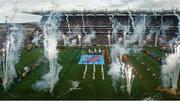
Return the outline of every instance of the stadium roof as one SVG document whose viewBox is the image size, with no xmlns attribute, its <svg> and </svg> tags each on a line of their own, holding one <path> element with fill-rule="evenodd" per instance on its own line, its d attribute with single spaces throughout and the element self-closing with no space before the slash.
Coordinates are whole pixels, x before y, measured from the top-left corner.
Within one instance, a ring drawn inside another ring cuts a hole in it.
<svg viewBox="0 0 180 101">
<path fill-rule="evenodd" d="M 65 14 L 65 16 L 69 15 L 67 16 L 84 16 L 82 15 L 87 16 L 113 16 L 111 15 L 120 16 L 129 16 L 129 12 L 134 16 L 141 15 L 145 15 L 143 14 L 150 16 L 171 16 L 173 15 L 174 16 L 176 12 L 176 14 L 180 14 L 180 10 L 176 9 L 177 10 L 162 10 L 164 9 L 160 10 L 117 10 L 119 9 L 115 10 L 110 10 L 104 9 L 106 10 L 82 10 L 84 11 L 77 10 L 65 11 L 61 10 L 57 11 Z M 46 10 L 48 11 L 40 11 L 24 12 L 27 13 L 40 15 L 44 15 L 48 16 L 50 14 L 51 10 Z"/>
<path fill-rule="evenodd" d="M 7 23 L 5 22 L 10 23 L 39 23 L 42 18 L 42 16 L 40 15 L 29 14 L 23 13 L 17 13 L 13 16 L 15 17 L 11 20 L 12 19 L 8 16 L 0 16 L 0 23 Z"/>
</svg>

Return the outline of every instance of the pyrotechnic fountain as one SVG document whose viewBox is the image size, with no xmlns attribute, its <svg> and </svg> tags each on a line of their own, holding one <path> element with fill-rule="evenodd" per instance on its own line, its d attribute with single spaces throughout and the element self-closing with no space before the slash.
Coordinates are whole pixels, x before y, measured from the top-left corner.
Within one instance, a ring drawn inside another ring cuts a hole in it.
<svg viewBox="0 0 180 101">
<path fill-rule="evenodd" d="M 91 49 L 87 55 L 107 55 L 109 61 L 111 69 L 108 72 L 112 79 L 112 84 L 116 91 L 123 86 L 123 89 L 127 88 L 127 91 L 129 95 L 131 94 L 132 86 L 134 79 L 133 71 L 133 67 L 128 64 L 128 57 L 130 57 L 130 63 L 137 55 L 133 55 L 131 61 L 131 56 L 129 56 L 129 53 L 132 48 L 131 43 L 133 46 L 137 42 L 140 47 L 146 44 L 145 38 L 150 41 L 154 33 L 156 33 L 155 46 L 157 46 L 158 38 L 160 31 L 157 30 L 146 29 L 147 21 L 148 19 L 145 14 L 138 16 L 137 12 L 132 15 L 128 9 L 129 19 L 129 23 L 123 20 L 128 18 L 125 13 L 125 17 L 120 14 L 113 14 L 110 19 L 112 23 L 112 32 L 108 31 L 108 34 L 106 38 L 108 38 L 108 43 L 111 48 L 111 59 L 109 58 L 108 53 L 108 47 L 105 52 L 105 50 L 99 48 L 97 52 L 97 48 Z M 58 34 L 59 28 L 67 29 L 65 25 L 60 27 L 61 14 L 56 12 L 57 11 L 52 11 L 49 16 L 43 27 L 44 47 L 44 54 L 48 61 L 49 71 L 42 77 L 40 81 L 37 81 L 33 87 L 42 90 L 48 90 L 52 93 L 55 85 L 59 79 L 59 74 L 62 68 L 58 62 L 58 49 L 57 51 Z M 78 40 L 80 46 L 83 44 L 88 45 L 92 45 L 92 41 L 95 37 L 95 31 L 91 30 L 91 33 L 88 32 L 89 28 L 95 28 L 98 33 L 100 33 L 99 37 L 107 30 L 111 29 L 108 27 L 110 22 L 106 21 L 109 14 L 97 14 L 104 21 L 98 21 L 98 23 L 94 22 L 99 18 L 95 19 L 94 14 L 89 13 L 87 16 L 82 14 L 82 25 L 78 34 L 74 32 L 73 27 L 74 21 L 71 26 L 69 21 L 75 20 L 68 19 L 72 16 L 66 15 L 65 19 L 67 24 L 68 30 L 66 35 L 61 33 L 61 37 L 64 42 L 64 46 L 68 45 L 75 46 Z M 14 78 L 16 78 L 15 64 L 18 62 L 19 50 L 21 49 L 23 42 L 23 34 L 17 31 L 13 30 L 11 34 L 8 36 L 5 48 L 3 50 L 3 66 L 0 70 L 1 70 L 1 74 L 0 74 L 3 78 L 3 85 L 6 91 L 9 87 L 12 83 Z M 175 44 L 171 42 L 171 48 L 172 54 L 168 55 L 165 61 L 167 63 L 162 65 L 162 79 L 164 87 L 171 87 L 172 85 L 173 90 L 177 89 L 178 80 L 180 67 L 180 45 L 176 39 Z M 66 92 L 61 95 L 62 96 L 74 90 L 81 89 L 79 88 L 80 82 L 76 81 L 72 81 L 72 87 Z M 99 76 L 99 69 L 96 69 L 95 62 L 93 64 L 93 81 L 97 80 L 96 76 Z M 83 79 L 88 79 L 89 71 L 87 66 L 89 61 L 86 61 L 84 72 Z M 75 58 L 71 58 L 76 61 L 81 53 L 83 55 L 87 53 L 82 46 L 82 51 L 78 50 L 76 55 L 74 53 Z M 168 27 L 163 22 L 163 15 L 161 21 L 161 26 L 160 30 L 164 34 Z M 91 19 L 92 23 L 97 23 L 93 26 L 88 26 L 88 22 L 90 14 L 94 17 Z M 32 42 L 38 44 L 38 40 L 43 36 L 38 36 L 38 32 Z M 105 71 L 102 64 L 101 67 L 102 79 L 105 79 L 106 68 Z M 159 21 L 151 26 L 148 26 L 147 28 L 159 28 Z M 136 71 L 139 78 L 146 76 L 142 71 Z M 147 57 L 153 55 L 148 50 L 144 49 L 143 51 Z M 140 59 L 135 58 L 142 64 L 137 63 L 136 65 L 146 65 L 146 63 Z M 174 15 L 180 20 L 180 17 L 174 10 Z M 80 13 L 76 14 L 73 14 L 78 20 Z M 93 61 L 97 59 L 99 63 L 100 61 L 96 58 L 90 58 L 89 60 Z M 149 35 L 145 36 L 145 31 L 149 31 Z M 151 73 L 150 66 L 146 70 Z M 82 41 L 83 34 L 80 33 L 84 33 L 86 35 Z M 105 40 L 99 40 L 96 42 L 101 42 Z M 152 59 L 156 62 L 156 57 Z M 147 78 L 151 79 L 148 74 Z M 154 74 L 156 75 L 158 80 L 158 74 Z M 178 25 L 180 26 L 180 21 L 179 21 Z M 158 60 L 161 59 L 157 56 Z M 124 22 L 118 22 L 122 20 Z M 74 39 L 75 36 L 78 39 Z M 116 87 L 120 85 L 122 86 Z"/>
<path fill-rule="evenodd" d="M 153 29 L 149 29 L 149 33 L 148 31 L 149 34 L 146 34 L 144 41 L 144 44 L 146 44 L 146 43 L 151 41 L 154 34 L 155 34 L 155 42 L 157 40 L 158 36 L 157 37 L 158 34 L 156 33 L 160 33 L 159 32 L 157 28 Z M 158 43 L 155 43 L 155 47 L 156 45 Z"/>
<path fill-rule="evenodd" d="M 129 15 L 129 17 L 131 20 L 131 24 L 133 28 L 134 30 L 135 28 L 135 26 L 134 19 L 131 12 L 130 13 L 129 8 L 127 11 Z"/>
<path fill-rule="evenodd" d="M 91 40 L 95 38 L 96 36 L 96 32 L 93 30 L 92 29 L 90 34 L 86 34 L 84 38 L 83 43 L 86 45 L 92 45 Z"/>
<path fill-rule="evenodd" d="M 108 73 L 112 78 L 113 81 L 112 84 L 115 89 L 116 92 L 117 90 L 117 88 L 116 87 L 119 82 L 123 87 L 123 81 L 126 81 L 127 92 L 128 92 L 130 96 L 131 92 L 131 89 L 134 78 L 133 71 L 133 67 L 128 65 L 128 64 L 123 62 L 122 60 L 123 55 L 128 54 L 131 50 L 135 52 L 139 52 L 139 49 L 128 47 L 127 46 L 132 44 L 136 42 L 138 42 L 139 46 L 144 46 L 142 45 L 146 44 L 146 40 L 144 40 L 145 33 L 146 29 L 146 24 L 147 26 L 150 22 L 149 18 L 146 18 L 146 15 L 142 15 L 135 18 L 135 22 L 130 11 L 128 11 L 129 15 L 129 19 L 131 23 L 129 26 L 123 26 L 118 20 L 114 18 L 114 16 L 111 18 L 110 19 L 112 23 L 112 25 L 114 36 L 115 37 L 119 30 L 123 31 L 123 38 L 121 37 L 117 38 L 117 41 L 115 38 L 115 43 L 117 44 L 112 45 L 111 52 L 111 58 L 112 60 L 110 66 L 111 67 Z M 148 40 L 150 40 L 152 36 L 153 33 L 154 35 L 154 31 L 149 29 L 150 33 L 147 37 Z M 133 27 L 133 31 L 131 35 L 130 25 L 131 26 Z M 129 35 L 126 34 L 128 33 Z M 147 20 L 147 24 L 146 22 Z"/>
<path fill-rule="evenodd" d="M 77 33 L 76 34 L 73 30 L 73 35 L 70 27 L 69 19 L 69 15 L 67 13 L 66 15 L 66 20 L 68 28 L 68 30 L 67 34 L 68 34 L 66 38 L 62 38 L 65 40 L 65 45 L 74 46 L 76 45 L 77 39 L 73 39 L 75 38 Z"/>
<path fill-rule="evenodd" d="M 71 46 L 76 46 L 77 40 L 78 39 L 73 39 L 71 43 Z"/>
<path fill-rule="evenodd" d="M 82 18 L 82 22 L 83 32 L 86 36 L 85 26 L 84 17 L 83 14 L 81 18 Z"/>
<path fill-rule="evenodd" d="M 114 13 L 111 18 L 110 16 L 110 19 L 112 23 L 112 35 L 111 36 L 114 41 L 117 41 L 118 37 L 117 34 L 118 32 L 121 28 L 122 27 L 120 21 L 119 23 L 115 17 L 114 18 Z"/>
<path fill-rule="evenodd" d="M 125 47 L 127 45 L 126 41 L 127 33 L 125 30 L 123 33 L 123 41 Z"/>
<path fill-rule="evenodd" d="M 3 52 L 3 63 L 1 69 L 2 67 L 2 71 L 1 71 L 3 75 L 3 86 L 5 90 L 8 90 L 10 86 L 14 81 L 13 81 L 17 76 L 15 67 L 15 63 L 16 65 L 19 61 L 20 51 L 23 45 L 24 41 L 24 36 L 21 29 L 15 26 L 10 29 L 11 31 L 9 35 L 8 34 L 4 49 L 2 50 Z"/>
<path fill-rule="evenodd" d="M 77 39 L 73 39 L 77 36 L 74 34 L 70 34 L 66 37 L 65 41 L 66 39 L 66 45 L 71 46 L 72 46 L 76 45 Z"/>
<path fill-rule="evenodd" d="M 131 40 L 132 38 L 132 43 L 136 42 L 137 40 L 140 47 L 141 46 L 144 44 L 143 41 L 144 33 L 146 28 L 145 25 L 145 14 L 142 18 L 142 16 L 137 17 L 136 19 L 136 23 L 134 29 L 134 35 L 133 33 Z"/>
<path fill-rule="evenodd" d="M 124 71 L 123 72 L 121 68 L 123 68 L 124 70 L 125 66 L 124 68 L 125 64 L 124 63 L 120 63 L 120 62 L 117 56 L 116 55 L 116 60 L 113 60 L 110 65 L 111 68 L 110 69 L 108 72 L 108 75 L 110 75 L 112 79 L 112 85 L 116 92 L 117 90 L 117 85 L 119 80 L 125 77 L 123 76 L 125 75 L 122 75 Z M 113 56 L 112 60 L 114 58 Z"/>
<path fill-rule="evenodd" d="M 162 65 L 161 73 L 162 77 L 161 75 L 162 83 L 163 87 L 168 88 L 168 87 L 172 87 L 172 90 L 175 95 L 176 93 L 176 91 L 178 82 L 180 67 L 180 35 L 178 34 L 177 38 L 172 39 L 169 43 L 169 44 L 171 48 L 171 54 L 167 55 L 166 59 L 165 59 L 163 64 Z M 174 15 L 177 17 L 178 21 L 178 30 L 180 33 L 180 17 L 176 12 L 174 8 Z M 162 22 L 163 20 L 161 22 L 162 24 L 161 25 L 162 29 L 161 27 L 162 33 L 165 33 L 165 31 L 168 27 L 168 25 L 165 26 L 163 22 Z M 173 51 L 174 50 L 176 51 Z"/>
<path fill-rule="evenodd" d="M 33 42 L 37 47 L 38 45 L 40 40 L 43 36 L 43 34 L 40 34 L 40 36 L 38 31 L 36 31 L 34 39 L 32 40 L 32 44 Z"/>
<path fill-rule="evenodd" d="M 122 56 L 128 51 L 125 51 L 125 46 L 124 48 L 121 44 L 121 46 L 117 44 L 114 44 L 111 49 L 111 59 L 112 61 L 110 65 L 111 68 L 110 69 L 108 72 L 108 76 L 109 74 L 112 78 L 113 82 L 113 84 L 112 84 L 115 90 L 116 92 L 117 90 L 117 83 L 120 79 L 124 79 L 125 78 L 124 71 L 125 65 L 122 61 Z"/>
<path fill-rule="evenodd" d="M 127 86 L 127 90 L 130 96 L 131 92 L 132 85 L 134 78 L 133 71 L 131 70 L 133 70 L 132 66 L 128 65 L 125 69 L 125 74 Z"/>
<path fill-rule="evenodd" d="M 7 30 L 8 32 L 7 38 L 5 43 L 4 44 L 4 49 L 2 49 L 2 57 L 1 61 L 2 59 L 1 68 L 0 66 L 1 70 L 2 82 L 2 84 L 4 88 L 4 90 L 8 90 L 9 89 L 11 85 L 17 77 L 15 66 L 19 61 L 20 52 L 22 47 L 23 47 L 24 41 L 24 33 L 22 32 L 22 28 L 17 27 L 15 24 L 12 24 L 12 27 Z M 6 16 L 7 17 L 13 22 L 15 16 L 18 10 L 17 6 L 18 2 L 17 0 L 15 0 L 15 1 L 12 11 L 12 15 Z"/>
<path fill-rule="evenodd" d="M 67 39 L 66 41 L 66 35 L 62 34 L 62 36 L 61 36 L 63 40 L 64 46 L 66 46 L 67 42 L 66 43 Z"/>
<path fill-rule="evenodd" d="M 158 42 L 159 30 L 157 28 L 156 32 L 155 41 L 155 45 L 153 46 L 157 47 Z"/>
<path fill-rule="evenodd" d="M 145 14 L 138 16 L 134 18 L 133 17 L 130 11 L 128 9 L 129 18 L 129 22 L 131 22 L 131 25 L 133 29 L 133 33 L 132 31 L 133 34 L 130 35 L 130 38 L 131 42 L 130 42 L 131 44 L 138 41 L 139 46 L 144 46 L 142 45 L 146 44 L 146 40 L 144 39 L 146 28 L 146 24 L 147 26 L 150 22 L 150 19 L 146 17 L 146 16 Z M 151 39 L 151 37 L 153 33 L 151 33 L 150 33 L 147 38 Z M 131 31 L 128 32 L 131 33 Z M 149 31 L 151 32 L 151 30 Z"/>
<path fill-rule="evenodd" d="M 165 61 L 163 65 L 162 66 L 161 75 L 163 76 L 161 76 L 163 87 L 167 88 L 172 86 L 172 89 L 175 94 L 176 92 L 178 81 L 179 76 L 180 64 L 180 46 L 179 37 L 176 39 L 172 41 L 175 42 L 170 44 L 176 44 L 174 45 L 173 45 L 175 52 L 168 55 L 164 61 Z"/>
<path fill-rule="evenodd" d="M 81 46 L 81 36 L 82 38 L 81 34 L 77 34 L 79 43 L 79 46 Z"/>
<path fill-rule="evenodd" d="M 166 56 L 164 60 L 163 59 L 163 63 L 161 69 L 161 76 L 162 84 L 164 88 L 168 88 L 171 87 L 170 93 L 176 94 L 176 90 L 178 87 L 177 88 L 179 75 L 180 67 L 180 34 L 179 36 L 180 28 L 180 16 L 176 13 L 175 8 L 174 10 L 172 5 L 171 5 L 174 12 L 174 15 L 177 17 L 178 21 L 178 36 L 169 41 L 169 47 L 171 48 L 171 52 L 170 54 L 166 54 Z M 169 28 L 169 25 L 163 23 L 163 19 L 161 17 L 161 28 L 160 28 L 162 32 L 163 35 L 165 32 L 165 30 Z"/>
<path fill-rule="evenodd" d="M 109 47 L 111 44 L 111 38 L 110 31 L 108 31 L 108 36 L 107 34 L 108 40 Z"/>
<path fill-rule="evenodd" d="M 124 81 L 125 79 L 126 83 L 127 91 L 129 94 L 130 96 L 132 84 L 134 79 L 133 71 L 131 70 L 133 70 L 132 66 L 130 66 L 126 64 L 122 61 L 122 57 L 124 54 L 128 54 L 130 50 L 126 48 L 122 45 L 121 45 L 116 44 L 112 46 L 111 51 L 111 55 L 112 61 L 110 65 L 111 68 L 110 69 L 108 72 L 108 74 L 112 77 L 113 83 L 114 84 L 112 84 L 116 92 L 117 90 L 117 85 L 118 81 Z M 123 85 L 122 83 L 121 85 Z"/>
<path fill-rule="evenodd" d="M 58 28 L 59 24 L 61 21 L 61 16 L 63 16 L 59 13 L 54 12 L 56 11 L 52 11 L 48 19 L 43 27 L 44 39 L 44 54 L 48 60 L 49 62 L 49 68 L 50 68 L 48 73 L 43 76 L 42 75 L 42 79 L 41 81 L 37 81 L 34 86 L 36 88 L 40 89 L 40 90 L 45 89 L 49 89 L 49 90 L 52 94 L 54 86 L 58 81 L 59 79 L 59 73 L 62 69 L 62 66 L 59 65 L 57 61 L 57 56 L 58 52 L 57 47 L 57 42 Z"/>
<path fill-rule="evenodd" d="M 70 25 L 69 20 L 69 16 L 70 15 L 66 14 L 66 19 L 68 28 L 68 32 L 66 33 L 71 33 Z"/>
<path fill-rule="evenodd" d="M 159 39 L 160 44 L 166 43 L 167 39 L 166 41 L 166 36 L 167 32 L 166 32 L 169 28 L 169 23 L 163 21 L 163 14 L 161 17 L 161 22 L 159 34 L 161 31 L 161 35 Z M 156 41 L 156 43 L 157 43 L 157 42 Z"/>
<path fill-rule="evenodd" d="M 165 26 L 163 22 L 163 14 L 161 17 L 161 23 L 159 31 L 157 29 L 155 40 L 155 45 L 156 47 L 158 43 L 158 39 L 160 42 L 161 43 L 163 43 L 164 40 L 161 39 L 163 38 L 159 39 L 159 36 L 161 30 L 162 34 L 165 34 L 165 31 L 168 27 Z"/>
</svg>

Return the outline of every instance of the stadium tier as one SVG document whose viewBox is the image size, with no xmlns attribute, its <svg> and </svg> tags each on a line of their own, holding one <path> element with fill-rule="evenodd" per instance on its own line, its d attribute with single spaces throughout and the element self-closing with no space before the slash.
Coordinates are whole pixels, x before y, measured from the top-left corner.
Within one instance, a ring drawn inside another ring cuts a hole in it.
<svg viewBox="0 0 180 101">
<path fill-rule="evenodd" d="M 175 15 L 173 11 L 153 11 L 155 12 L 149 11 L 133 11 L 129 12 L 125 11 L 92 11 L 94 12 L 88 11 L 73 11 L 67 12 L 63 11 L 58 13 L 62 15 L 59 19 L 59 28 L 60 32 L 66 35 L 81 34 L 83 38 L 84 34 L 91 34 L 89 33 L 95 32 L 96 36 L 96 38 L 92 40 L 92 44 L 94 45 L 98 44 L 103 45 L 107 45 L 108 43 L 107 36 L 109 32 L 110 34 L 115 33 L 119 35 L 117 36 L 122 36 L 123 32 L 124 34 L 124 29 L 129 29 L 126 33 L 130 35 L 133 34 L 135 29 L 137 29 L 139 26 L 143 28 L 144 34 L 146 34 L 153 33 L 152 38 L 149 43 L 150 43 L 155 40 L 155 34 L 156 32 L 160 34 L 166 34 L 166 39 L 170 39 L 175 36 L 176 36 L 176 32 L 178 32 L 178 19 L 176 15 Z M 37 23 L 30 23 L 16 24 L 24 27 L 21 29 L 26 31 L 26 37 L 27 43 L 30 43 L 35 35 L 37 30 L 39 34 L 42 34 L 42 28 L 44 24 L 48 19 L 49 15 L 50 12 L 34 12 L 33 14 L 43 15 L 42 16 L 42 20 Z M 12 24 L 6 23 L 0 25 L 0 32 L 2 32 L 0 36 L 1 37 L 5 37 L 11 25 Z M 178 13 L 179 15 L 179 11 L 175 11 Z M 134 28 L 134 26 L 137 27 L 137 28 Z M 62 42 L 59 43 L 62 44 Z M 133 18 L 133 23 L 132 21 Z M 117 27 L 115 28 L 112 27 Z"/>
</svg>

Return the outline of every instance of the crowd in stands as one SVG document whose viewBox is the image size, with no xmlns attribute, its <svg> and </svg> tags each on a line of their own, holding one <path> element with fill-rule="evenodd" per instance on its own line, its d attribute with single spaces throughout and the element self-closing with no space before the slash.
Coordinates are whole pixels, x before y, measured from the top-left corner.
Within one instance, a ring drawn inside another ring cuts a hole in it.
<svg viewBox="0 0 180 101">
<path fill-rule="evenodd" d="M 82 20 L 82 16 L 69 16 L 68 18 L 64 17 L 64 19 L 62 23 L 61 22 L 61 26 L 68 26 L 67 19 L 69 20 L 69 25 L 71 26 L 75 26 L 80 25 L 78 26 L 83 26 L 83 20 L 84 18 L 84 25 L 87 26 L 112 26 L 112 21 L 109 19 L 113 16 L 83 16 L 83 18 Z M 151 16 L 146 16 L 145 19 L 146 26 L 152 26 L 150 27 L 159 26 L 159 28 L 162 24 L 170 26 L 176 26 L 178 25 L 176 16 L 153 16 L 149 17 Z M 123 25 L 130 25 L 128 24 L 132 23 L 130 18 L 128 17 L 130 16 L 114 16 L 115 19 Z M 137 17 L 139 16 L 135 17 L 134 18 L 134 24 L 139 23 L 140 19 L 144 19 L 144 17 L 143 16 Z"/>
</svg>

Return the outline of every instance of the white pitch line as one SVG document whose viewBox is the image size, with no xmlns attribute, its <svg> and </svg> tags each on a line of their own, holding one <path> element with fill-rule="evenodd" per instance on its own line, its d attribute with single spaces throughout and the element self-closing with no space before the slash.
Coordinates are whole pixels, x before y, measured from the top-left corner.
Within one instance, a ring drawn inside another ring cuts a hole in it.
<svg viewBox="0 0 180 101">
<path fill-rule="evenodd" d="M 85 68 L 83 76 L 83 79 L 85 79 L 87 71 L 87 65 L 86 63 Z"/>
<path fill-rule="evenodd" d="M 93 64 L 93 79 L 95 79 L 95 75 L 96 69 L 95 64 Z"/>
<path fill-rule="evenodd" d="M 104 74 L 104 70 L 103 65 L 101 65 L 101 69 L 102 77 L 103 81 L 105 79 Z"/>
</svg>

